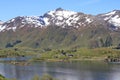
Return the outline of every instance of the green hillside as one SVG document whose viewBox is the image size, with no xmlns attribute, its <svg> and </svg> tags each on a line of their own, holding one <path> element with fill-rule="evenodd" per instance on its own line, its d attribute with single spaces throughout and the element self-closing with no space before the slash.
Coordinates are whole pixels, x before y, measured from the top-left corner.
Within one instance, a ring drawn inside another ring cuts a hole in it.
<svg viewBox="0 0 120 80">
<path fill-rule="evenodd" d="M 20 47 L 38 48 L 42 48 L 40 49 L 47 48 L 54 49 L 71 48 L 79 48 L 83 47 L 92 48 L 104 47 L 115 46 L 119 44 L 120 42 L 120 35 L 119 31 L 114 31 L 110 30 L 103 25 L 97 25 L 95 26 L 90 26 L 83 28 L 78 29 L 73 27 L 70 27 L 62 28 L 58 26 L 50 26 L 43 28 L 29 28 L 17 29 L 16 31 L 8 30 L 10 31 L 0 32 L 0 48 Z"/>
</svg>

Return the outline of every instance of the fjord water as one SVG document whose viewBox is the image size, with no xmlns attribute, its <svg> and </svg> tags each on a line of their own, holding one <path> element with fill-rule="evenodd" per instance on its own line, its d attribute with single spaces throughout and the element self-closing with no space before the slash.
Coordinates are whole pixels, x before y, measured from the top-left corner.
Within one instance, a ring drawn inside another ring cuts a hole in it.
<svg viewBox="0 0 120 80">
<path fill-rule="evenodd" d="M 38 75 L 40 76 L 47 73 L 48 74 L 52 75 L 54 77 L 59 79 L 60 80 L 120 80 L 120 64 L 118 64 L 102 62 L 84 61 L 81 61 L 77 62 L 35 62 L 30 65 L 26 66 L 15 65 L 4 63 L 0 63 L 0 74 L 1 74 L 8 78 L 16 78 L 18 80 L 32 80 L 32 78 L 34 75 Z"/>
</svg>

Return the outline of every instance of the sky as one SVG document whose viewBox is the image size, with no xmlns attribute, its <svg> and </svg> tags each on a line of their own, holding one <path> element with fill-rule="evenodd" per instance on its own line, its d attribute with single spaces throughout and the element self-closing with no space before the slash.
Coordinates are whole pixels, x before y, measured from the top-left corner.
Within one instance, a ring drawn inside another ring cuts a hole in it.
<svg viewBox="0 0 120 80">
<path fill-rule="evenodd" d="M 69 10 L 78 12 L 82 12 L 88 14 L 96 15 L 97 14 L 109 12 L 113 10 L 120 10 L 120 0 L 1 0 L 0 3 L 0 20 L 5 21 L 6 21 L 18 16 L 40 16 L 49 11 L 54 10 L 60 7 L 66 10 Z"/>
</svg>

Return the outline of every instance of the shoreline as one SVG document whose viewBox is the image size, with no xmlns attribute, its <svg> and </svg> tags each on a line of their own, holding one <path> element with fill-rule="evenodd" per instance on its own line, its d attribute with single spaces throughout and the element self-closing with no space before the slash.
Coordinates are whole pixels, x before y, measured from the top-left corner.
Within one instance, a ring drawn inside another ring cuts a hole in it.
<svg viewBox="0 0 120 80">
<path fill-rule="evenodd" d="M 50 59 L 38 60 L 31 60 L 28 62 L 39 62 L 43 61 L 44 62 L 68 62 L 71 61 L 69 62 L 76 61 L 104 61 L 106 60 L 102 58 L 98 59 L 100 58 L 94 59 L 87 59 L 83 58 L 85 59 L 82 58 L 80 59 Z"/>
</svg>

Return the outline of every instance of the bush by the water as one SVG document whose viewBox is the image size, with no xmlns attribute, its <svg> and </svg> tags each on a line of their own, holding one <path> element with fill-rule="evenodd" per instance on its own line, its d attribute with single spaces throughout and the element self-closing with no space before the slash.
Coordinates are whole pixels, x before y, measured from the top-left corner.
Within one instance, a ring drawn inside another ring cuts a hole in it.
<svg viewBox="0 0 120 80">
<path fill-rule="evenodd" d="M 5 77 L 0 74 L 0 80 L 7 80 Z"/>
<path fill-rule="evenodd" d="M 41 77 L 40 77 L 37 75 L 34 76 L 32 80 L 59 80 L 54 78 L 48 74 L 45 74 Z"/>
</svg>

